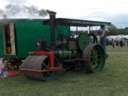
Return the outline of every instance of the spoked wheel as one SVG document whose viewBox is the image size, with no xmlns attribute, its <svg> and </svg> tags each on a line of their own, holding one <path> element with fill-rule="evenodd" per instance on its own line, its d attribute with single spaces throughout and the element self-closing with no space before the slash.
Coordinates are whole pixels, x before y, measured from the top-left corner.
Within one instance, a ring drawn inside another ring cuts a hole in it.
<svg viewBox="0 0 128 96">
<path fill-rule="evenodd" d="M 92 72 L 101 71 L 103 69 L 105 62 L 106 58 L 106 54 L 104 50 L 101 45 L 96 44 L 92 44 L 90 45 L 84 50 L 83 57 L 85 61 L 86 72 L 91 73 Z"/>
</svg>

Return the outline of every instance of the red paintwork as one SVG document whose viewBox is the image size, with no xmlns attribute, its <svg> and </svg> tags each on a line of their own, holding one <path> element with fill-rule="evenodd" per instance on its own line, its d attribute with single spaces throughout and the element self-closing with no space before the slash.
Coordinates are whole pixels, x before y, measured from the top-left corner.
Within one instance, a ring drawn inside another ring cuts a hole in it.
<svg viewBox="0 0 128 96">
<path fill-rule="evenodd" d="M 13 77 L 17 76 L 19 72 L 17 71 L 8 71 L 7 74 L 8 77 Z"/>
<path fill-rule="evenodd" d="M 47 71 L 62 71 L 63 69 L 63 68 L 59 66 L 55 66 L 55 55 L 53 50 L 49 51 L 44 51 L 40 50 L 42 51 L 35 51 L 30 54 L 35 55 L 44 55 L 48 56 L 49 59 L 48 70 L 44 70 Z M 35 71 L 34 69 L 33 71 Z M 31 71 L 32 71 L 32 70 L 31 69 Z M 41 70 L 40 69 L 40 71 L 41 71 Z M 42 71 L 43 73 L 43 70 Z"/>
</svg>

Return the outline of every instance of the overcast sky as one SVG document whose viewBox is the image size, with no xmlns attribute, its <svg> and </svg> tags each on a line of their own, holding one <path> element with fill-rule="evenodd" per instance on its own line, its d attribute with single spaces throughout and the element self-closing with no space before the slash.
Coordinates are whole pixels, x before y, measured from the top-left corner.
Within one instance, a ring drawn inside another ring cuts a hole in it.
<svg viewBox="0 0 128 96">
<path fill-rule="evenodd" d="M 96 20 L 105 21 L 109 21 L 116 25 L 116 26 L 120 27 L 124 27 L 128 26 L 128 0 L 0 0 L 0 8 L 4 8 L 6 4 L 10 3 L 8 2 L 15 3 L 20 4 L 20 5 L 24 4 L 29 5 L 34 5 L 38 7 L 39 9 L 44 8 L 42 9 L 47 9 L 52 10 L 57 12 L 57 17 L 75 18 L 80 19 Z"/>
</svg>

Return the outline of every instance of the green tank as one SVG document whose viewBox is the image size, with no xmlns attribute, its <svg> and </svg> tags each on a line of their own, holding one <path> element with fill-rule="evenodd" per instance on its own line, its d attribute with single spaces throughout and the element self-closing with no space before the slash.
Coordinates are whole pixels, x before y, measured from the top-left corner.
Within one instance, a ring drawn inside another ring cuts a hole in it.
<svg viewBox="0 0 128 96">
<path fill-rule="evenodd" d="M 25 20 L 19 19 L 21 20 L 17 19 L 19 20 L 7 20 L 3 22 L 7 22 L 5 23 L 1 23 L 0 30 L 0 56 L 11 55 L 14 55 L 18 57 L 19 58 L 25 58 L 28 54 L 28 52 L 30 52 L 34 50 L 37 50 L 37 48 L 36 44 L 38 40 L 42 40 L 41 39 L 46 41 L 48 46 L 50 46 L 51 41 L 50 34 L 50 29 L 49 25 L 45 25 L 43 22 L 43 20 L 39 19 L 35 19 L 31 20 L 27 19 Z M 10 30 L 9 28 L 10 32 L 11 30 L 14 25 L 14 31 L 13 31 L 9 33 L 15 33 L 13 34 L 14 36 L 13 45 L 11 44 L 13 46 L 15 46 L 11 49 L 14 50 L 13 54 L 12 53 L 10 54 L 6 54 L 6 47 L 4 46 L 6 42 L 7 38 L 3 38 L 5 37 L 5 28 L 4 26 L 8 24 L 10 24 L 9 26 Z M 70 27 L 68 26 L 66 26 L 58 25 L 56 29 L 56 39 L 60 39 L 60 34 L 64 32 L 64 36 L 67 37 L 69 36 Z"/>
<path fill-rule="evenodd" d="M 4 53 L 4 32 L 3 25 L 0 25 L 0 58 L 3 57 Z"/>
</svg>

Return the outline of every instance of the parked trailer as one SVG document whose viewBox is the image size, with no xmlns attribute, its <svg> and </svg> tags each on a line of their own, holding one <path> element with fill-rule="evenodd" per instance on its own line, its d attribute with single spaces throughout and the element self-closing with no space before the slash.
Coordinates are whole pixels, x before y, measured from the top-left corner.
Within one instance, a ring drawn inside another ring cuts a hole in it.
<svg viewBox="0 0 128 96">
<path fill-rule="evenodd" d="M 21 73 L 25 76 L 32 79 L 46 80 L 50 78 L 52 78 L 53 75 L 60 72 L 68 70 L 78 70 L 91 73 L 97 71 L 101 71 L 103 68 L 105 63 L 106 57 L 106 53 L 102 46 L 96 42 L 90 43 L 90 35 L 87 34 L 89 33 L 79 33 L 79 34 L 76 38 L 74 33 L 74 35 L 72 35 L 69 30 L 67 38 L 64 34 L 66 33 L 62 30 L 62 33 L 59 35 L 57 35 L 56 30 L 58 25 L 65 26 L 101 26 L 102 30 L 106 25 L 110 25 L 110 23 L 108 22 L 89 21 L 83 20 L 68 19 L 62 18 L 57 19 L 55 18 L 55 14 L 54 12 L 49 16 L 51 17 L 50 20 L 47 20 L 44 22 L 45 24 L 50 26 L 50 37 L 51 39 L 50 46 L 46 46 L 46 42 L 39 42 L 39 45 L 42 45 L 42 48 L 43 49 L 30 52 L 30 53 L 23 63 L 20 68 Z"/>
</svg>

